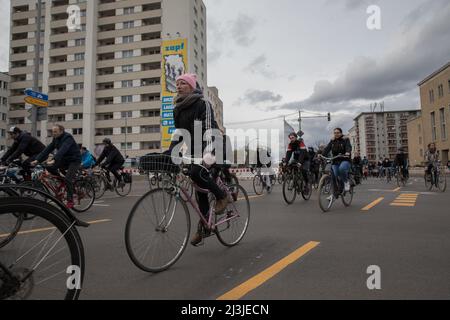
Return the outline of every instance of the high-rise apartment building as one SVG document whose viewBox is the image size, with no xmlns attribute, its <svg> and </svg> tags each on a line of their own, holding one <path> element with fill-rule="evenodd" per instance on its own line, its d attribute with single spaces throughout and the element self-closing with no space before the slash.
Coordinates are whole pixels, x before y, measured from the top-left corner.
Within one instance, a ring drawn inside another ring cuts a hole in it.
<svg viewBox="0 0 450 320">
<path fill-rule="evenodd" d="M 2 152 L 6 149 L 7 143 L 7 128 L 8 124 L 7 119 L 8 108 L 9 90 L 9 75 L 0 71 L 0 152 Z"/>
<path fill-rule="evenodd" d="M 125 1 L 113 0 L 45 0 L 43 6 L 41 32 L 41 63 L 39 83 L 40 90 L 49 95 L 48 120 L 38 122 L 38 133 L 47 143 L 50 139 L 50 130 L 53 124 L 61 122 L 79 143 L 93 149 L 107 136 L 125 154 L 131 157 L 161 150 L 161 104 L 162 46 L 165 40 L 186 39 L 188 50 L 187 71 L 197 73 L 200 85 L 207 90 L 206 27 L 206 9 L 202 0 L 129 0 Z M 10 123 L 30 130 L 31 126 L 23 91 L 33 86 L 34 54 L 36 22 L 36 0 L 11 0 L 11 33 L 10 72 L 11 78 Z"/>
</svg>

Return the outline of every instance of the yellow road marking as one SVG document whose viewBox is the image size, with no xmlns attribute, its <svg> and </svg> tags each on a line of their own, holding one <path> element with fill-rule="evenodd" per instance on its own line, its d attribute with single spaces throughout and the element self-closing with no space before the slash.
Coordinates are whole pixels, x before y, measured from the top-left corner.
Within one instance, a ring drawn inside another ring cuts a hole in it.
<svg viewBox="0 0 450 320">
<path fill-rule="evenodd" d="M 401 190 L 401 188 L 399 187 L 391 191 L 393 192 L 397 192 Z"/>
<path fill-rule="evenodd" d="M 381 197 L 377 199 L 362 209 L 362 211 L 367 211 L 369 210 L 380 203 L 384 200 L 384 197 Z"/>
<path fill-rule="evenodd" d="M 46 228 L 42 228 L 34 229 L 23 231 L 18 232 L 17 235 L 22 235 L 34 233 L 49 231 L 56 229 L 56 227 L 48 227 Z M 101 223 L 113 221 L 110 219 L 102 219 L 104 220 L 99 220 L 88 222 L 86 223 L 92 224 L 96 224 Z M 9 236 L 11 234 L 7 233 L 9 234 L 0 234 L 0 238 L 5 238 Z"/>
<path fill-rule="evenodd" d="M 248 196 L 248 199 L 251 199 L 263 197 L 265 195 L 255 195 L 251 196 Z M 246 197 L 241 197 L 236 200 L 240 201 L 246 199 L 244 198 Z"/>
<path fill-rule="evenodd" d="M 395 206 L 408 207 L 415 207 L 415 204 L 399 203 L 392 203 L 391 206 Z"/>
<path fill-rule="evenodd" d="M 311 241 L 298 249 L 289 255 L 282 259 L 263 271 L 230 291 L 216 299 L 218 300 L 238 300 L 270 279 L 287 267 L 289 265 L 293 263 L 320 244 L 320 242 Z"/>
</svg>

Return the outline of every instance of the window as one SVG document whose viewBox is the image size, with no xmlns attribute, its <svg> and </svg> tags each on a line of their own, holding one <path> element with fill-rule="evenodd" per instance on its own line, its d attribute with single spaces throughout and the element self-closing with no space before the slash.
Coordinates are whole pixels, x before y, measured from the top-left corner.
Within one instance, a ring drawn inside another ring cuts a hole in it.
<svg viewBox="0 0 450 320">
<path fill-rule="evenodd" d="M 134 28 L 134 21 L 128 21 L 123 23 L 123 28 L 125 29 L 129 29 Z"/>
<path fill-rule="evenodd" d="M 434 101 L 434 90 L 430 90 L 429 93 L 429 97 L 430 103 L 433 103 Z"/>
<path fill-rule="evenodd" d="M 122 39 L 122 43 L 126 44 L 133 43 L 134 41 L 134 37 L 132 36 L 123 36 Z"/>
<path fill-rule="evenodd" d="M 75 42 L 75 46 L 84 46 L 85 44 L 85 39 L 83 38 L 81 39 L 76 39 Z"/>
<path fill-rule="evenodd" d="M 74 90 L 83 90 L 84 88 L 84 83 L 74 83 Z"/>
<path fill-rule="evenodd" d="M 75 68 L 74 71 L 74 75 L 76 76 L 80 76 L 84 75 L 84 68 Z"/>
<path fill-rule="evenodd" d="M 133 14 L 134 12 L 134 7 L 127 7 L 129 8 L 124 8 L 124 15 L 126 15 Z"/>
<path fill-rule="evenodd" d="M 122 127 L 121 129 L 121 133 L 124 134 L 131 134 L 132 132 L 132 127 Z"/>
<path fill-rule="evenodd" d="M 122 73 L 126 73 L 133 72 L 133 65 L 126 65 L 122 66 Z"/>
<path fill-rule="evenodd" d="M 450 80 L 448 80 L 448 91 L 450 95 Z"/>
<path fill-rule="evenodd" d="M 444 89 L 442 84 L 438 86 L 438 97 L 441 98 L 444 96 Z"/>
<path fill-rule="evenodd" d="M 132 58 L 133 56 L 133 50 L 127 50 L 122 52 L 122 57 L 125 58 Z"/>
<path fill-rule="evenodd" d="M 441 135 L 441 139 L 443 140 L 447 140 L 446 123 L 445 114 L 445 110 L 446 109 L 442 108 L 440 110 L 440 119 Z"/>
<path fill-rule="evenodd" d="M 121 98 L 121 102 L 124 103 L 131 103 L 133 102 L 133 98 L 132 95 L 128 95 L 126 96 L 122 96 Z"/>
<path fill-rule="evenodd" d="M 141 133 L 145 134 L 146 133 L 160 133 L 160 126 L 158 125 L 151 125 L 149 126 L 142 126 L 141 129 Z"/>
<path fill-rule="evenodd" d="M 132 143 L 130 142 L 126 143 L 121 143 L 121 150 L 127 150 L 132 149 Z"/>
<path fill-rule="evenodd" d="M 75 61 L 81 61 L 85 60 L 85 53 L 76 53 L 75 56 Z"/>
<path fill-rule="evenodd" d="M 76 105 L 82 105 L 83 103 L 83 98 L 81 97 L 75 97 L 77 98 L 73 98 L 73 104 Z"/>
<path fill-rule="evenodd" d="M 6 121 L 7 118 L 7 114 L 3 113 L 2 114 L 2 121 Z"/>
<path fill-rule="evenodd" d="M 123 81 L 122 82 L 122 88 L 129 88 L 133 87 L 133 81 L 131 80 L 125 80 Z"/>
<path fill-rule="evenodd" d="M 81 128 L 76 128 L 72 130 L 72 134 L 75 135 L 82 135 L 83 133 L 83 129 Z"/>
<path fill-rule="evenodd" d="M 121 112 L 121 117 L 124 118 L 132 118 L 132 111 L 124 111 L 126 112 Z"/>
<path fill-rule="evenodd" d="M 435 112 L 432 112 L 431 115 L 431 120 L 432 136 L 432 141 L 436 141 L 437 139 L 436 129 L 436 125 Z"/>
<path fill-rule="evenodd" d="M 76 113 L 74 114 L 73 115 L 73 120 L 82 120 L 83 118 L 83 114 L 81 113 Z"/>
</svg>

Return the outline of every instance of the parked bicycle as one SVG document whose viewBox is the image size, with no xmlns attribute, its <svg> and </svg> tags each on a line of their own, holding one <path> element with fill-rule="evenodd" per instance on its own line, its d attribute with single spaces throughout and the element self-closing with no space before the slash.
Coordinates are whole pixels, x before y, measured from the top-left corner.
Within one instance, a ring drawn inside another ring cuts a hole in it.
<svg viewBox="0 0 450 320">
<path fill-rule="evenodd" d="M 203 239 L 215 234 L 222 245 L 233 247 L 238 244 L 243 238 L 249 226 L 250 212 L 250 204 L 245 189 L 238 185 L 226 185 L 220 177 L 216 177 L 216 183 L 226 194 L 229 200 L 229 204 L 223 213 L 218 216 L 214 211 L 214 196 L 209 196 L 211 204 L 207 219 L 203 216 L 194 197 L 189 195 L 188 191 L 177 177 L 182 176 L 189 177 L 191 164 L 174 164 L 170 156 L 162 155 L 143 156 L 140 161 L 145 171 L 162 174 L 169 174 L 174 177 L 165 187 L 152 190 L 141 197 L 132 209 L 126 223 L 125 240 L 128 254 L 133 263 L 143 271 L 154 273 L 164 271 L 174 264 L 180 258 L 187 246 L 191 225 L 190 215 L 187 203 L 189 203 L 200 218 L 203 232 Z M 194 190 L 205 193 L 209 192 L 193 184 Z"/>
<path fill-rule="evenodd" d="M 323 157 L 327 162 L 326 168 L 322 177 L 319 184 L 319 206 L 323 212 L 328 212 L 331 208 L 334 202 L 340 197 L 345 207 L 349 207 L 351 204 L 353 199 L 355 182 L 354 179 L 353 172 L 349 172 L 350 191 L 346 192 L 343 187 L 343 183 L 339 177 L 336 177 L 332 169 L 331 162 L 336 159 L 344 157 L 345 156 L 340 155 L 332 158 Z"/>
</svg>

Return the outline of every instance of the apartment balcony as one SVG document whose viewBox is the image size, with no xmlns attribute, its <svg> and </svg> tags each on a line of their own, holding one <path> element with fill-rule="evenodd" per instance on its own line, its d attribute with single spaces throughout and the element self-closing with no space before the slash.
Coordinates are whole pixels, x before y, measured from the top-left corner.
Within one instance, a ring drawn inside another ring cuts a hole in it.
<svg viewBox="0 0 450 320">
<path fill-rule="evenodd" d="M 162 9 L 157 10 L 145 11 L 128 15 L 115 16 L 115 14 L 111 16 L 101 17 L 98 18 L 98 25 L 110 24 L 112 19 L 117 23 L 129 21 L 142 20 L 149 18 L 160 17 L 162 16 Z M 99 6 L 99 12 L 104 12 L 110 10 L 105 8 L 104 10 L 100 9 L 101 6 L 109 6 L 114 7 L 114 4 L 105 4 Z M 116 7 L 113 9 L 119 8 L 123 8 L 123 3 L 117 2 L 115 4 Z"/>
<path fill-rule="evenodd" d="M 119 51 L 137 49 L 142 49 L 152 47 L 160 47 L 162 43 L 162 39 L 153 39 L 151 40 L 145 40 L 137 42 L 122 44 L 115 44 L 103 46 L 98 46 L 97 49 L 97 54 L 101 54 Z"/>
<path fill-rule="evenodd" d="M 107 31 L 99 32 L 98 35 L 98 40 L 102 40 L 114 37 L 120 37 L 132 35 L 141 35 L 147 33 L 161 32 L 162 30 L 161 26 L 162 25 L 159 24 L 155 25 L 151 25 L 132 28 Z"/>
</svg>

